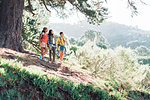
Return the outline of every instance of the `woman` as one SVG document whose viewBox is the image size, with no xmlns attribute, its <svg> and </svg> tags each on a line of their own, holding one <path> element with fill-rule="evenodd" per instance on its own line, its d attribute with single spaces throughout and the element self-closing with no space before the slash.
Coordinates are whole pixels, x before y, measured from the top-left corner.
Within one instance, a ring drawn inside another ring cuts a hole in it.
<svg viewBox="0 0 150 100">
<path fill-rule="evenodd" d="M 44 60 L 44 56 L 48 51 L 47 47 L 48 39 L 48 33 L 47 35 L 48 29 L 45 27 L 44 26 L 42 33 L 40 35 L 39 41 L 41 49 L 41 54 L 40 59 Z M 46 52 L 43 52 L 44 51 Z"/>
<path fill-rule="evenodd" d="M 54 62 L 55 64 L 55 53 L 56 45 L 56 41 L 53 30 L 49 30 L 48 38 L 49 52 L 49 56 L 50 60 L 49 58 L 49 63 L 51 63 L 51 60 L 53 64 Z M 53 61 L 52 61 L 51 57 L 52 53 L 53 50 Z"/>
<path fill-rule="evenodd" d="M 60 62 L 62 62 L 64 54 L 66 49 L 65 48 L 65 41 L 63 37 L 64 37 L 64 36 L 63 32 L 60 32 L 60 37 L 57 39 L 56 44 L 56 45 L 58 48 L 59 53 L 60 57 Z"/>
</svg>

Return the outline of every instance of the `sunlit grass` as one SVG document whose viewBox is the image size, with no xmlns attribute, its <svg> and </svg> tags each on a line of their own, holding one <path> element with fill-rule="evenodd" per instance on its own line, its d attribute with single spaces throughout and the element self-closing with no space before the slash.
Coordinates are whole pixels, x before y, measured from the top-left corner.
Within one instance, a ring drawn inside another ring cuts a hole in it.
<svg viewBox="0 0 150 100">
<path fill-rule="evenodd" d="M 82 83 L 81 84 L 77 84 L 71 81 L 63 81 L 65 80 L 56 76 L 52 76 L 45 73 L 39 70 L 31 69 L 33 70 L 23 67 L 23 65 L 21 63 L 14 60 L 8 60 L 0 58 L 0 60 L 1 72 L 5 73 L 5 77 L 2 73 L 1 76 L 2 76 L 0 82 L 4 89 L 2 92 L 0 89 L 0 98 L 4 98 L 3 96 L 5 95 L 6 91 L 6 86 L 8 85 L 13 88 L 8 89 L 8 94 L 6 94 L 10 97 L 4 97 L 8 99 L 8 100 L 13 99 L 15 99 L 12 97 L 16 96 L 22 100 L 27 97 L 25 96 L 22 97 L 19 91 L 18 90 L 20 86 L 18 85 L 24 84 L 25 86 L 25 82 L 28 82 L 31 86 L 30 92 L 27 93 L 28 97 L 32 94 L 34 88 L 35 89 L 40 89 L 40 91 L 42 94 L 43 99 L 49 99 L 53 97 L 57 98 L 62 99 L 63 92 L 60 92 L 60 88 L 61 88 L 65 89 L 62 91 L 67 91 L 68 96 L 73 99 L 75 100 L 79 99 L 83 99 L 83 98 L 87 100 L 91 98 L 104 99 L 104 98 L 106 99 L 115 98 L 110 96 L 109 97 L 108 92 L 107 92 L 98 88 L 95 88 L 93 85 L 89 84 L 86 85 Z M 95 95 L 94 97 L 92 96 Z"/>
</svg>

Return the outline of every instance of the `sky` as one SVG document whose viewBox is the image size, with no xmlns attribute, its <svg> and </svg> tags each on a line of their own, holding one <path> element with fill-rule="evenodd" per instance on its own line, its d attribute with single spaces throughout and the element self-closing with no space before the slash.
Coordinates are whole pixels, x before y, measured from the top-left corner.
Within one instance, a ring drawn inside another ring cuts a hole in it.
<svg viewBox="0 0 150 100">
<path fill-rule="evenodd" d="M 136 5 L 138 10 L 138 14 L 137 16 L 133 16 L 132 18 L 131 14 L 131 10 L 128 7 L 127 0 L 108 0 L 108 4 L 107 2 L 106 7 L 108 7 L 109 11 L 109 16 L 111 16 L 110 18 L 105 21 L 109 22 L 113 22 L 126 25 L 129 26 L 137 27 L 144 30 L 150 30 L 150 5 L 145 5 L 139 2 L 138 1 Z M 78 12 L 74 12 L 74 14 L 71 14 L 70 12 L 70 16 L 68 18 L 64 19 L 62 19 L 56 16 L 56 12 L 54 11 L 53 11 L 51 16 L 50 18 L 50 22 L 53 23 L 67 23 L 74 24 L 79 22 L 80 21 L 85 20 L 84 14 L 83 16 L 82 14 Z M 148 4 L 150 4 L 150 0 L 146 0 L 144 1 Z"/>
</svg>

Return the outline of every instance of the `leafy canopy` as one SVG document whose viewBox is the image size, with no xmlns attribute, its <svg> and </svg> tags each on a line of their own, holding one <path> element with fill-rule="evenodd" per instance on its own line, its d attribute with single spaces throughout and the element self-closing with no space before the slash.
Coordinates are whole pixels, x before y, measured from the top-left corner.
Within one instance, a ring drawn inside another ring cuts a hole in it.
<svg viewBox="0 0 150 100">
<path fill-rule="evenodd" d="M 107 3 L 107 0 L 33 0 L 35 3 L 35 1 L 39 1 L 40 3 L 38 4 L 44 5 L 46 9 L 50 12 L 52 12 L 49 10 L 53 9 L 57 11 L 58 12 L 59 12 L 61 11 L 57 9 L 65 10 L 63 9 L 65 9 L 67 4 L 71 4 L 72 5 L 72 9 L 69 10 L 75 10 L 79 11 L 85 15 L 88 20 L 89 23 L 94 24 L 98 24 L 102 22 L 103 22 L 103 20 L 107 18 L 108 12 L 108 10 L 105 6 L 104 8 L 104 3 Z M 140 3 L 146 4 L 141 0 L 126 0 L 129 8 L 131 9 L 132 13 L 132 15 L 137 14 L 137 7 L 135 6 L 137 2 L 142 2 Z M 32 11 L 36 10 L 32 8 L 35 8 L 32 5 L 31 0 L 27 0 L 28 2 L 28 11 L 29 11 L 34 15 L 36 14 Z"/>
</svg>

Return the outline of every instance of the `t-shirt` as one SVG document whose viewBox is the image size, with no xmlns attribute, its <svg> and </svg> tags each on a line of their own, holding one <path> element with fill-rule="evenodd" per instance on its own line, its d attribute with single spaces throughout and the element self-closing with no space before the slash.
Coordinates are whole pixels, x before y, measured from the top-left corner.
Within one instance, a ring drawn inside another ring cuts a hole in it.
<svg viewBox="0 0 150 100">
<path fill-rule="evenodd" d="M 53 36 L 53 44 L 55 44 L 55 38 Z"/>
<path fill-rule="evenodd" d="M 48 41 L 48 34 L 44 33 L 42 33 L 42 42 L 47 43 Z"/>
<path fill-rule="evenodd" d="M 65 45 L 65 42 L 63 38 L 59 37 L 56 42 L 56 44 Z M 61 38 L 61 39 L 60 40 L 60 38 Z"/>
</svg>

